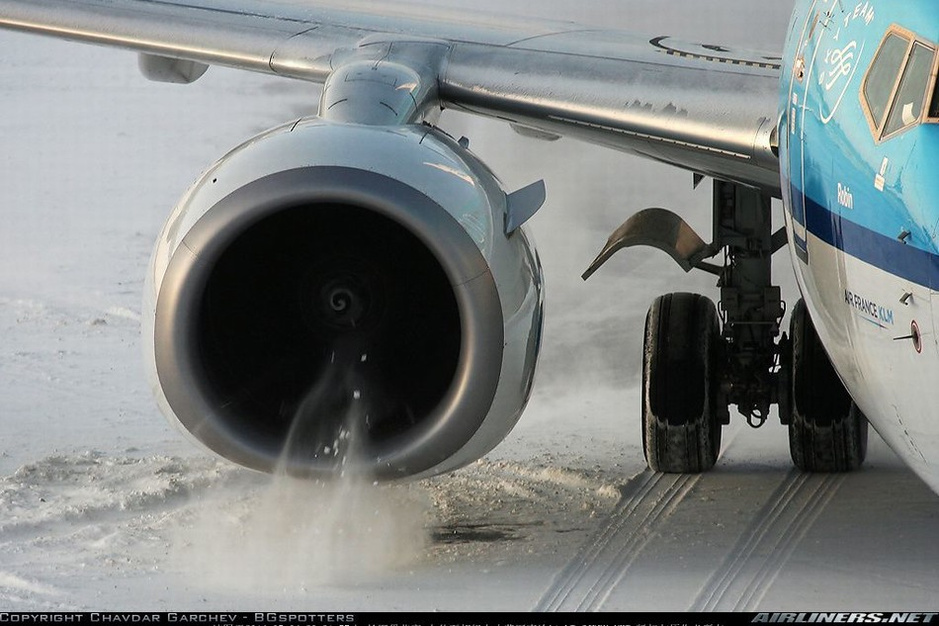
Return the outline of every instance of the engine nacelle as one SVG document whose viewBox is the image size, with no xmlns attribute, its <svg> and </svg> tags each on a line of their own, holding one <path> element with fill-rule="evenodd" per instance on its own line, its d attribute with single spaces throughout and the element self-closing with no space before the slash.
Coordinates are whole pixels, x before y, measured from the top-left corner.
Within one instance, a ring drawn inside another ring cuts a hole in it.
<svg viewBox="0 0 939 626">
<path fill-rule="evenodd" d="M 145 318 L 154 335 L 149 356 L 154 392 L 165 414 L 212 451 L 236 463 L 259 470 L 312 476 L 337 474 L 351 458 L 368 474 L 383 479 L 427 476 L 454 469 L 481 457 L 502 440 L 516 423 L 529 396 L 540 342 L 543 310 L 541 267 L 524 231 L 504 235 L 506 192 L 488 168 L 445 134 L 421 125 L 382 127 L 339 124 L 311 118 L 270 130 L 228 153 L 195 183 L 169 218 L 154 251 L 146 289 Z"/>
</svg>

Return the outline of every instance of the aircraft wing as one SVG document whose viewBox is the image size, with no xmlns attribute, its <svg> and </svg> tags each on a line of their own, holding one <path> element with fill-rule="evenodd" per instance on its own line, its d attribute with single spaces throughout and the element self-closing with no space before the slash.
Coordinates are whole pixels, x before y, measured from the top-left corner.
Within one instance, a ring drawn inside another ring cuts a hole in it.
<svg viewBox="0 0 939 626">
<path fill-rule="evenodd" d="M 148 55 L 143 58 L 188 60 L 187 78 L 195 80 L 206 65 L 221 65 L 318 82 L 325 81 L 341 56 L 365 45 L 393 45 L 397 42 L 434 40 L 447 48 L 436 79 L 440 106 L 460 109 L 508 121 L 518 132 L 546 139 L 567 135 L 657 160 L 701 174 L 754 186 L 778 197 L 780 187 L 775 144 L 779 59 L 773 55 L 733 50 L 717 45 L 686 44 L 661 36 L 644 36 L 582 27 L 572 23 L 478 15 L 477 11 L 455 11 L 378 2 L 332 4 L 316 0 L 297 4 L 263 0 L 0 0 L 0 27 L 129 49 Z"/>
</svg>

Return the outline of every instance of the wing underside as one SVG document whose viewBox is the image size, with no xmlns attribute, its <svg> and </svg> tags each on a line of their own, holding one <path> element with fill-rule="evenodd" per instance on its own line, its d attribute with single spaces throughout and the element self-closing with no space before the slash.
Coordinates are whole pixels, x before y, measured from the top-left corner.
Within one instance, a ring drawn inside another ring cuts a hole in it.
<svg viewBox="0 0 939 626">
<path fill-rule="evenodd" d="M 0 0 L 0 27 L 128 49 L 148 55 L 251 70 L 324 83 L 341 60 L 362 47 L 432 41 L 446 48 L 445 59 L 435 68 L 438 104 L 505 120 L 536 136 L 570 136 L 669 163 L 698 173 L 757 187 L 779 196 L 778 163 L 774 151 L 779 70 L 778 59 L 771 55 L 677 42 L 665 37 L 651 37 L 585 28 L 571 23 L 484 16 L 446 10 L 373 3 L 333 5 L 322 1 L 293 4 L 269 1 L 169 0 Z"/>
</svg>

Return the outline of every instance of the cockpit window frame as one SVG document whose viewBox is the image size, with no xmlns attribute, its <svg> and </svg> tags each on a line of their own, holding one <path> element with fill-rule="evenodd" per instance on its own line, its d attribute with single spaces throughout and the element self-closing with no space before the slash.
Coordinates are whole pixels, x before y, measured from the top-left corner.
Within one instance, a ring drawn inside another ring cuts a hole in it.
<svg viewBox="0 0 939 626">
<path fill-rule="evenodd" d="M 892 24 L 884 34 L 861 81 L 859 93 L 860 104 L 873 136 L 875 143 L 879 144 L 923 123 L 939 123 L 939 117 L 929 117 L 928 114 L 936 84 L 937 69 L 939 71 L 939 56 L 936 44 L 897 24 Z M 885 128 L 893 110 L 900 86 L 916 45 L 924 46 L 933 53 L 933 60 L 931 73 L 927 80 L 923 104 L 919 115 L 915 121 L 895 130 L 889 134 L 885 134 Z M 876 120 L 870 108 L 866 93 L 866 89 L 871 71 L 885 43 L 892 35 L 896 35 L 906 42 L 906 49 L 888 98 L 882 119 Z"/>
<path fill-rule="evenodd" d="M 915 37 L 913 33 L 894 24 L 884 34 L 866 70 L 861 83 L 859 96 L 862 109 L 875 140 L 879 142 L 882 135 L 883 129 L 897 91 L 899 83 L 911 51 Z M 875 118 L 866 93 L 869 79 L 873 69 L 886 43 L 893 35 L 898 36 L 906 42 L 906 48 L 903 54 L 903 58 L 885 103 L 883 114 L 879 120 Z"/>
<path fill-rule="evenodd" d="M 931 76 L 927 86 L 925 105 L 923 115 L 923 123 L 939 123 L 939 115 L 931 116 L 929 113 L 933 103 L 933 100 L 939 98 L 939 94 L 936 93 L 936 89 L 939 88 L 937 84 L 937 77 L 939 77 L 939 53 L 937 53 L 934 58 Z"/>
</svg>

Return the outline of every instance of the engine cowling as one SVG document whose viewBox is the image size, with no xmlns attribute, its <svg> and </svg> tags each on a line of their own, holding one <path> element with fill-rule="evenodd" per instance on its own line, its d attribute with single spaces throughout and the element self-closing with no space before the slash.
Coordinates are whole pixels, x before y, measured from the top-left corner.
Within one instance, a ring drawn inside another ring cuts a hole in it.
<svg viewBox="0 0 939 626">
<path fill-rule="evenodd" d="M 387 127 L 341 124 L 311 118 L 270 130 L 233 150 L 200 177 L 173 211 L 155 247 L 146 288 L 146 323 L 153 337 L 148 356 L 154 392 L 164 413 L 213 452 L 249 468 L 315 477 L 340 473 L 352 459 L 358 469 L 378 478 L 423 477 L 454 469 L 483 456 L 505 437 L 517 421 L 529 397 L 540 342 L 543 310 L 541 267 L 524 231 L 503 234 L 506 194 L 496 177 L 474 156 L 442 132 L 418 125 Z"/>
</svg>

